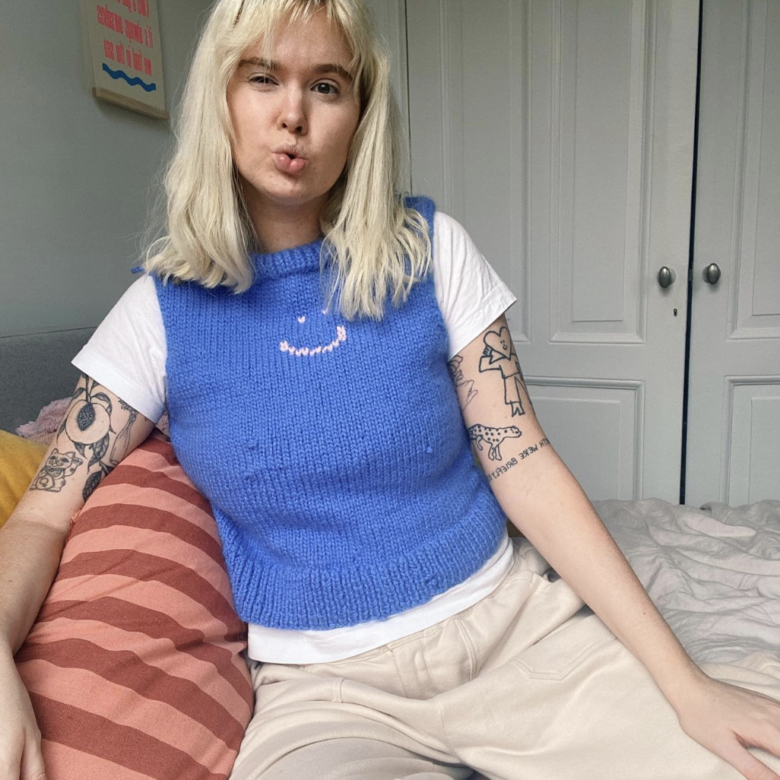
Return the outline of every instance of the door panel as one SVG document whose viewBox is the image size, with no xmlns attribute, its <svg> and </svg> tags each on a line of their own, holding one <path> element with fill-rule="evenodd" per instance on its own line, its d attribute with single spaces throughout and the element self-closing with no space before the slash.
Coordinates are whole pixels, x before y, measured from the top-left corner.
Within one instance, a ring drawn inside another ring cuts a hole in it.
<svg viewBox="0 0 780 780">
<path fill-rule="evenodd" d="M 780 499 L 780 242 L 780 2 L 763 0 L 704 0 L 702 63 L 693 290 L 686 482 L 686 503 L 696 505 L 713 500 L 738 505 L 769 498 Z M 717 284 L 708 284 L 701 274 L 710 263 L 717 264 L 722 274 Z"/>
<path fill-rule="evenodd" d="M 548 436 L 592 499 L 659 497 L 676 502 L 679 496 L 686 302 L 696 69 L 698 6 L 697 0 L 428 0 L 406 4 L 413 191 L 433 196 L 440 208 L 462 222 L 491 264 L 519 297 L 508 318 L 537 412 Z M 664 291 L 655 277 L 663 264 L 675 271 L 678 280 Z"/>
</svg>

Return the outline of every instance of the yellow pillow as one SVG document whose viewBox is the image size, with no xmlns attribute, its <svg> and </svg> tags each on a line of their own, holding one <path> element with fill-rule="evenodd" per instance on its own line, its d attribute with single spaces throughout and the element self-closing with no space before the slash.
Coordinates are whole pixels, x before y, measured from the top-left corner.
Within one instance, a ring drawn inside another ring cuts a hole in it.
<svg viewBox="0 0 780 780">
<path fill-rule="evenodd" d="M 0 528 L 4 524 L 36 474 L 47 449 L 46 445 L 36 443 L 4 431 L 0 431 Z"/>
</svg>

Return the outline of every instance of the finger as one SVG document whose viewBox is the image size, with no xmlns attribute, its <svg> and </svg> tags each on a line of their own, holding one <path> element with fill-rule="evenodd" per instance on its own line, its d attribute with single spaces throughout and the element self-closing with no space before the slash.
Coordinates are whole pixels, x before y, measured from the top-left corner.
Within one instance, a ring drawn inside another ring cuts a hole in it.
<svg viewBox="0 0 780 780">
<path fill-rule="evenodd" d="M 26 740 L 22 760 L 20 780 L 46 780 L 45 769 L 40 744 L 40 735 L 36 738 L 30 737 Z"/>
<path fill-rule="evenodd" d="M 773 766 L 777 766 L 777 760 L 780 759 L 780 730 L 777 725 L 771 724 L 765 724 L 768 732 L 756 738 L 751 744 L 752 747 L 761 749 L 771 756 L 770 760 Z M 770 768 L 770 780 L 780 779 L 780 774 Z"/>
<path fill-rule="evenodd" d="M 748 780 L 780 780 L 780 777 L 771 769 L 746 749 L 735 745 L 732 751 L 730 751 L 723 757 L 730 763 Z"/>
<path fill-rule="evenodd" d="M 766 728 L 764 733 L 748 744 L 751 746 L 760 748 L 778 758 L 780 758 L 780 730 L 777 725 L 771 724 L 765 724 Z"/>
<path fill-rule="evenodd" d="M 9 752 L 4 756 L 0 750 L 0 779 L 5 780 L 7 778 L 15 780 L 19 775 L 19 769 L 21 761 L 21 752 L 15 749 L 11 752 Z"/>
</svg>

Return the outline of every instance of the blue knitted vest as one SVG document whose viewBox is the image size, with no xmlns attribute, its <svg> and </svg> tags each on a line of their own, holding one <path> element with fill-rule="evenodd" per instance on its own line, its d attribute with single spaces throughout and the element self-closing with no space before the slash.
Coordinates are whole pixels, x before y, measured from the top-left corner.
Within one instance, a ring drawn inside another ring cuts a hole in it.
<svg viewBox="0 0 780 780">
<path fill-rule="evenodd" d="M 362 317 L 349 322 L 335 311 L 326 314 L 319 269 L 321 237 L 309 244 L 267 255 L 253 255 L 256 275 L 252 288 L 238 296 L 226 288 L 208 290 L 195 283 L 164 284 L 155 278 L 167 339 L 168 406 L 172 444 L 185 472 L 212 503 L 238 614 L 246 621 L 283 629 L 331 629 L 390 616 L 426 602 L 469 577 L 496 551 L 507 519 L 474 461 L 448 366 L 448 334 L 434 294 L 433 274 L 414 285 L 406 302 L 396 309 L 388 297 L 381 322 Z M 427 219 L 431 241 L 435 203 L 426 197 L 406 199 Z"/>
</svg>

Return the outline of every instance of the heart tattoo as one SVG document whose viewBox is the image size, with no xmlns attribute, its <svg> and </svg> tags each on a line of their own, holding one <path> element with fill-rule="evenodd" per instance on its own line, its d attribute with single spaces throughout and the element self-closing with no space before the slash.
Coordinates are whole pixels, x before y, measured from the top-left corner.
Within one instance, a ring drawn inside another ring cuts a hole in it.
<svg viewBox="0 0 780 780">
<path fill-rule="evenodd" d="M 504 384 L 504 395 L 505 403 L 512 409 L 512 416 L 526 414 L 522 402 L 521 387 L 528 398 L 527 388 L 511 338 L 508 327 L 502 327 L 499 331 L 488 331 L 483 340 L 485 347 L 479 366 L 479 372 L 500 371 Z"/>
</svg>

